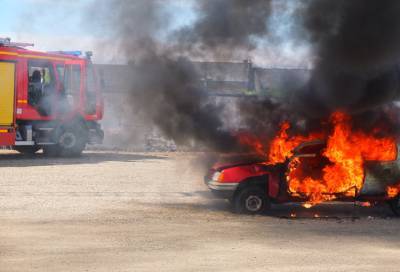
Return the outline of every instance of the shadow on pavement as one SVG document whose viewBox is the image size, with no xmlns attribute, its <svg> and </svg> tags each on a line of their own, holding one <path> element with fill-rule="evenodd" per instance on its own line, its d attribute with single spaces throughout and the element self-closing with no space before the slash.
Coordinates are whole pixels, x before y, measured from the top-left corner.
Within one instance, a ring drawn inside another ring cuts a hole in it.
<svg viewBox="0 0 400 272">
<path fill-rule="evenodd" d="M 91 164 L 95 164 L 103 162 L 111 161 L 122 162 L 136 162 L 150 160 L 162 160 L 167 159 L 167 157 L 142 153 L 130 153 L 108 152 L 84 152 L 81 157 L 64 158 L 56 157 L 54 158 L 50 157 L 46 157 L 44 154 L 40 153 L 33 155 L 26 155 L 15 153 L 0 153 L 0 167 L 27 167 L 36 166 L 59 165 Z"/>
<path fill-rule="evenodd" d="M 301 204 L 296 203 L 278 204 L 273 204 L 271 210 L 260 216 L 272 217 L 284 219 L 295 220 L 309 219 L 316 220 L 338 220 L 347 219 L 351 220 L 364 219 L 398 219 L 400 223 L 400 218 L 395 216 L 391 210 L 388 204 L 384 203 L 379 204 L 368 207 L 363 207 L 352 202 L 328 202 L 317 205 L 309 209 L 304 208 Z M 169 207 L 210 211 L 214 211 L 229 212 L 235 215 L 231 205 L 227 200 L 216 199 L 210 191 L 197 191 L 187 195 L 198 196 L 207 200 L 206 202 L 192 203 L 179 203 L 163 204 L 163 206 Z M 237 214 L 237 216 L 249 216 L 247 215 L 243 215 Z"/>
</svg>

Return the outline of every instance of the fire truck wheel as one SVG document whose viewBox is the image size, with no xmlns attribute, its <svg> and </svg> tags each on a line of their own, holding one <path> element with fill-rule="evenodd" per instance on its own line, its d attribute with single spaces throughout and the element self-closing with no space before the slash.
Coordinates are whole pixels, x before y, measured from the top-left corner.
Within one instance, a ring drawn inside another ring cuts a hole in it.
<svg viewBox="0 0 400 272">
<path fill-rule="evenodd" d="M 38 146 L 15 146 L 12 148 L 22 154 L 28 155 L 32 155 L 34 154 L 42 148 Z"/>
<path fill-rule="evenodd" d="M 65 127 L 62 134 L 60 135 L 58 143 L 59 151 L 61 156 L 70 157 L 77 156 L 81 155 L 86 146 L 87 140 L 87 131 L 84 125 L 76 124 L 71 126 Z"/>
<path fill-rule="evenodd" d="M 239 213 L 250 214 L 261 214 L 270 208 L 270 202 L 264 190 L 257 186 L 252 186 L 244 188 L 236 194 L 233 200 L 234 208 L 235 212 Z"/>
<path fill-rule="evenodd" d="M 46 146 L 43 147 L 44 155 L 51 157 L 73 157 L 81 155 L 86 146 L 87 140 L 87 130 L 84 126 L 79 123 L 75 123 L 58 129 L 59 135 L 57 138 L 57 144 Z"/>
<path fill-rule="evenodd" d="M 389 201 L 390 206 L 393 212 L 396 216 L 400 216 L 400 196 L 398 196 L 398 197 L 394 199 Z"/>
</svg>

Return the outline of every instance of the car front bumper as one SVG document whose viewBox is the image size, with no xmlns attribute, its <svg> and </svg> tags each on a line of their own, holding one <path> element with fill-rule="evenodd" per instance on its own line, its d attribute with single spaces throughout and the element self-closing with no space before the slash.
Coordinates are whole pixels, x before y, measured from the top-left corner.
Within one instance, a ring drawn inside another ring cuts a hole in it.
<svg viewBox="0 0 400 272">
<path fill-rule="evenodd" d="M 219 198 L 227 199 L 231 199 L 233 196 L 239 184 L 237 183 L 223 183 L 212 180 L 210 180 L 206 179 L 205 182 L 208 187 L 215 196 Z"/>
</svg>

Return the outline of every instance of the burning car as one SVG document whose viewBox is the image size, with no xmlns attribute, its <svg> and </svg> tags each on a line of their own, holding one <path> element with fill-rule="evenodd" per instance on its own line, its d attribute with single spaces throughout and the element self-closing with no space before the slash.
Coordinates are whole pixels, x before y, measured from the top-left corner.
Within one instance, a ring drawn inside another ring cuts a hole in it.
<svg viewBox="0 0 400 272">
<path fill-rule="evenodd" d="M 286 132 L 289 126 L 284 125 L 281 131 L 271 144 L 269 155 L 269 160 L 250 161 L 231 164 L 215 164 L 205 178 L 205 182 L 215 195 L 230 200 L 236 212 L 254 214 L 261 213 L 269 209 L 272 203 L 282 203 L 295 202 L 304 203 L 305 208 L 327 201 L 388 202 L 396 215 L 400 215 L 400 159 L 397 155 L 398 148 L 394 139 L 387 137 L 377 137 L 353 131 L 347 117 L 342 114 L 336 114 L 333 118 L 333 128 L 329 135 L 316 134 L 306 137 L 289 137 Z"/>
<path fill-rule="evenodd" d="M 228 199 L 232 204 L 236 212 L 253 214 L 262 213 L 270 208 L 271 202 L 276 204 L 292 202 L 309 203 L 310 199 L 307 195 L 307 192 L 297 192 L 291 190 L 288 180 L 288 175 L 290 175 L 290 167 L 300 162 L 306 164 L 308 173 L 316 173 L 320 172 L 322 166 L 328 162 L 321 156 L 326 143 L 319 141 L 308 142 L 303 143 L 296 148 L 293 156 L 284 163 L 275 165 L 270 165 L 263 162 L 247 162 L 231 164 L 215 164 L 205 178 L 205 182 L 214 194 L 218 197 Z M 329 200 L 371 202 L 388 202 L 396 215 L 400 215 L 399 187 L 392 180 L 400 180 L 400 160 L 398 157 L 396 160 L 387 162 L 369 162 L 365 167 L 365 179 L 361 190 L 359 191 L 355 188 L 347 188 L 343 191 L 330 194 L 326 193 L 324 197 Z"/>
</svg>

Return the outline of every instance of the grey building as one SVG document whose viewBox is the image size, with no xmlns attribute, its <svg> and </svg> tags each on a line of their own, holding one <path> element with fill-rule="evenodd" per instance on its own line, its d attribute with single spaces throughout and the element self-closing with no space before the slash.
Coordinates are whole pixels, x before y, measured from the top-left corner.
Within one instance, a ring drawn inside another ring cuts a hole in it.
<svg viewBox="0 0 400 272">
<path fill-rule="evenodd" d="M 280 100 L 285 99 L 288 90 L 301 86 L 307 79 L 309 75 L 309 71 L 305 69 L 275 68 L 263 68 L 253 67 L 252 63 L 245 61 L 241 63 L 217 62 L 193 62 L 193 66 L 199 77 L 198 87 L 204 90 L 211 98 L 216 96 L 215 103 L 230 103 L 236 99 L 246 99 L 247 96 L 267 96 L 276 100 Z M 129 148 L 141 150 L 149 135 L 153 133 L 155 129 L 137 118 L 137 114 L 132 106 L 131 100 L 135 98 L 131 95 L 132 71 L 127 65 L 113 65 L 97 64 L 95 67 L 99 76 L 103 90 L 103 94 L 105 102 L 105 114 L 102 122 L 105 132 L 105 146 Z M 234 115 L 234 109 L 232 109 L 231 115 Z"/>
</svg>

